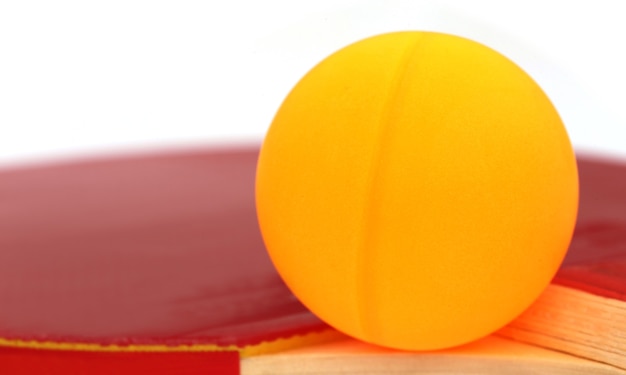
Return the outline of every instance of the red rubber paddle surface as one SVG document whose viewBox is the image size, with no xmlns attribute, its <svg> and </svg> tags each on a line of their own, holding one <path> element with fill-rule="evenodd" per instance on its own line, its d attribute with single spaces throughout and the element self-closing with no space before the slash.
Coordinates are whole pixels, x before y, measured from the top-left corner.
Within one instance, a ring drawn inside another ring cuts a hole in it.
<svg viewBox="0 0 626 375">
<path fill-rule="evenodd" d="M 257 224 L 254 205 L 254 179 L 258 149 L 213 150 L 158 155 L 130 156 L 0 171 L 0 339 L 43 342 L 130 345 L 208 345 L 240 347 L 329 329 L 298 302 L 277 276 L 263 246 Z M 579 219 L 571 250 L 554 282 L 622 299 L 626 293 L 626 165 L 601 160 L 580 159 L 581 201 Z M 206 371 L 207 363 L 222 373 L 238 373 L 238 352 L 214 353 L 116 353 L 1 348 L 0 353 L 0 373 L 31 373 L 38 368 L 54 374 L 90 365 L 125 373 L 168 369 L 166 362 L 188 370 Z"/>
</svg>

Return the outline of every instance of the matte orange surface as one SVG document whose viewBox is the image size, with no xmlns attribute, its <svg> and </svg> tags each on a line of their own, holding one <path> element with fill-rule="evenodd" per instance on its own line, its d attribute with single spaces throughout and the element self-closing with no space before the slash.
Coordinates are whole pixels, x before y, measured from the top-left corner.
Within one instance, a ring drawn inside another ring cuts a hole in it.
<svg viewBox="0 0 626 375">
<path fill-rule="evenodd" d="M 333 54 L 310 71 L 289 94 L 277 114 L 263 144 L 257 168 L 256 203 L 262 234 L 273 262 L 286 283 L 308 308 L 337 329 L 366 341 L 395 348 L 423 350 L 454 346 L 485 336 L 509 322 L 531 304 L 550 281 L 562 261 L 571 238 L 578 206 L 577 171 L 572 147 L 557 112 L 539 86 L 515 64 L 490 48 L 463 38 L 438 33 L 404 32 L 387 34 L 360 41 Z"/>
</svg>

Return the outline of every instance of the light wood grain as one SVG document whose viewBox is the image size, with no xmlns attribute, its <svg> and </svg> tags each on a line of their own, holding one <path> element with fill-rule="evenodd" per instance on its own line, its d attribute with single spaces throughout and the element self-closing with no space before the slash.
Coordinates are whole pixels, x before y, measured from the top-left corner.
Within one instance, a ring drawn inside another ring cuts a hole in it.
<svg viewBox="0 0 626 375">
<path fill-rule="evenodd" d="M 435 352 L 405 352 L 382 348 L 351 339 L 344 340 L 296 349 L 276 354 L 263 355 L 246 358 L 241 361 L 241 375 L 306 375 L 321 374 L 330 375 L 365 374 L 369 375 L 398 374 L 539 374 L 578 374 L 625 375 L 626 371 L 601 363 L 495 336 L 491 336 L 458 348 Z"/>
</svg>

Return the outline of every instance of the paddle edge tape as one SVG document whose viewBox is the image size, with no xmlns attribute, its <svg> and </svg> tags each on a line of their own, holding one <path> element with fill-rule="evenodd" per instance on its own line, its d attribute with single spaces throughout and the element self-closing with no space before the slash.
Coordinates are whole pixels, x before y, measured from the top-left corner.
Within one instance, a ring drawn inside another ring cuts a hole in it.
<svg viewBox="0 0 626 375">
<path fill-rule="evenodd" d="M 237 352 L 242 357 L 273 353 L 298 347 L 338 340 L 346 336 L 333 329 L 326 330 L 295 335 L 288 337 L 242 346 L 232 345 L 198 344 L 169 345 L 165 344 L 132 344 L 128 345 L 102 344 L 87 342 L 68 342 L 37 340 L 27 340 L 0 338 L 0 348 L 31 349 L 67 351 L 96 352 L 150 352 L 154 353 L 161 352 Z"/>
</svg>

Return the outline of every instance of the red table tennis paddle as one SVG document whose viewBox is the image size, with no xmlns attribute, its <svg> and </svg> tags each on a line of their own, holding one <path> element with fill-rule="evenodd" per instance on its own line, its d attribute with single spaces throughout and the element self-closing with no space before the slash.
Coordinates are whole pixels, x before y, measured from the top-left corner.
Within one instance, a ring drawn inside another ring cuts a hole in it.
<svg viewBox="0 0 626 375">
<path fill-rule="evenodd" d="M 487 368 L 508 355 L 521 358 L 525 355 L 549 366 L 566 359 L 576 364 L 571 368 L 613 371 L 611 367 L 497 338 L 436 354 L 421 355 L 385 350 L 347 339 L 323 346 L 319 343 L 344 337 L 312 315 L 284 286 L 267 256 L 257 226 L 254 204 L 254 182 L 257 148 L 122 157 L 10 169 L 0 172 L 0 374 L 132 373 L 195 374 L 206 373 L 237 374 L 243 369 L 249 373 L 282 368 L 273 361 L 291 361 L 292 370 L 318 356 L 352 360 L 354 372 L 367 361 L 362 358 L 380 358 L 378 365 L 391 371 L 434 358 L 454 358 L 481 363 Z M 611 200 L 582 205 L 581 216 L 611 213 L 611 220 L 623 220 L 625 211 L 612 211 Z M 582 187 L 602 183 L 586 176 L 605 165 L 582 160 L 581 165 Z M 625 166 L 613 172 L 626 176 Z M 281 353 L 275 357 L 256 354 Z M 512 369 L 518 364 L 504 361 Z"/>
</svg>

